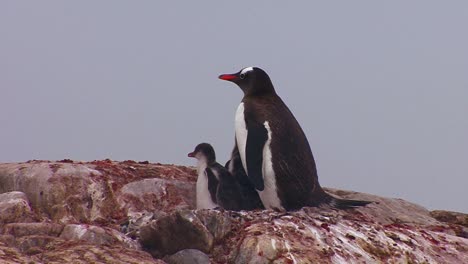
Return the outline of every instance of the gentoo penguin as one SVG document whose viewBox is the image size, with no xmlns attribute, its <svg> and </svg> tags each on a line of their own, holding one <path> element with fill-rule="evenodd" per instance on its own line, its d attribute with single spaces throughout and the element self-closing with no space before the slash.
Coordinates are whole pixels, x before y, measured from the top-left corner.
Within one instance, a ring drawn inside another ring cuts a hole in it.
<svg viewBox="0 0 468 264">
<path fill-rule="evenodd" d="M 216 162 L 215 152 L 212 146 L 207 143 L 202 143 L 197 145 L 194 151 L 188 154 L 189 157 L 193 157 L 197 159 L 197 168 L 198 176 L 196 186 L 196 203 L 197 209 L 212 209 L 218 207 L 228 210 L 242 210 L 242 198 L 239 185 L 236 180 L 225 167 Z"/>
<path fill-rule="evenodd" d="M 255 188 L 251 182 L 248 178 L 243 167 L 239 152 L 236 143 L 231 155 L 231 159 L 227 162 L 225 166 L 234 178 L 236 179 L 240 186 L 241 193 L 243 200 L 243 205 L 242 209 L 245 210 L 264 209 L 264 207 L 257 192 Z"/>
<path fill-rule="evenodd" d="M 239 86 L 245 94 L 236 112 L 235 121 L 235 129 L 236 143 L 243 166 L 250 180 L 255 187 L 265 208 L 279 210 L 296 210 L 306 206 L 319 206 L 325 204 L 342 209 L 365 205 L 370 202 L 364 201 L 344 200 L 336 198 L 326 193 L 319 184 L 315 161 L 305 134 L 294 116 L 282 100 L 276 93 L 272 83 L 266 72 L 256 67 L 247 67 L 236 73 L 219 75 L 220 79 L 233 82 Z"/>
</svg>

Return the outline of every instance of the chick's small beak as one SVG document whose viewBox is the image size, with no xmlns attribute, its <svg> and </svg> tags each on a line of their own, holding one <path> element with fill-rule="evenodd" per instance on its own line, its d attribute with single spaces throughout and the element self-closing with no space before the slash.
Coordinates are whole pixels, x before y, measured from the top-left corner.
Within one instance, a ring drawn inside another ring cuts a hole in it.
<svg viewBox="0 0 468 264">
<path fill-rule="evenodd" d="M 191 158 L 195 157 L 195 156 L 194 152 L 190 152 L 189 154 L 188 152 L 188 157 L 193 157 Z"/>
</svg>

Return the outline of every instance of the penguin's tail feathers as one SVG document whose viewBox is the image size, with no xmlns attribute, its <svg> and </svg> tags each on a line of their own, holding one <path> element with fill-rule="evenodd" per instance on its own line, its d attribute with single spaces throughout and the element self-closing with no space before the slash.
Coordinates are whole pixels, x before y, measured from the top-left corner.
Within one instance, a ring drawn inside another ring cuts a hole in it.
<svg viewBox="0 0 468 264">
<path fill-rule="evenodd" d="M 360 207 L 365 206 L 370 203 L 372 203 L 372 201 L 353 200 L 345 199 L 341 199 L 333 197 L 329 203 L 329 205 L 335 208 L 340 209 L 348 209 Z"/>
</svg>

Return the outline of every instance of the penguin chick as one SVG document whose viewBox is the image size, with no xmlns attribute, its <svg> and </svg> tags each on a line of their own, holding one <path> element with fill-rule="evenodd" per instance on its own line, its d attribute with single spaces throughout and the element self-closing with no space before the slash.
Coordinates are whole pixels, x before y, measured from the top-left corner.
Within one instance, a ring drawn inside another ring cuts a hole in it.
<svg viewBox="0 0 468 264">
<path fill-rule="evenodd" d="M 234 177 L 230 174 L 228 170 L 216 161 L 215 151 L 211 145 L 207 143 L 202 143 L 197 145 L 194 151 L 188 154 L 189 157 L 193 157 L 197 159 L 197 169 L 198 175 L 196 187 L 196 199 L 197 209 L 212 209 L 218 207 L 228 210 L 242 210 L 242 198 L 239 184 Z"/>
</svg>

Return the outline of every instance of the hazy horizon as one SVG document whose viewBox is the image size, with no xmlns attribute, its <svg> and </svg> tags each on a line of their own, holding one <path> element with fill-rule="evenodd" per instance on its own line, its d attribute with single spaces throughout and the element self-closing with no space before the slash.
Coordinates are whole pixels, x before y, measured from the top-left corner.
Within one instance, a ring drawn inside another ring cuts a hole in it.
<svg viewBox="0 0 468 264">
<path fill-rule="evenodd" d="M 320 183 L 324 186 L 404 199 L 431 209 L 442 209 L 468 212 L 468 137 L 468 36 L 465 32 L 468 24 L 468 2 L 411 1 L 375 2 L 371 1 L 345 2 L 302 1 L 293 3 L 280 3 L 240 1 L 228 4 L 210 2 L 184 3 L 148 1 L 85 1 L 73 2 L 51 1 L 5 1 L 0 4 L 0 123 L 0 162 L 20 162 L 34 159 L 53 160 L 70 159 L 88 161 L 100 159 L 149 161 L 185 165 L 196 164 L 186 156 L 198 143 L 208 142 L 214 145 L 220 164 L 228 160 L 234 141 L 234 114 L 243 94 L 237 86 L 217 79 L 219 74 L 236 72 L 246 66 L 260 66 L 270 75 L 277 92 L 295 115 L 307 136 L 317 163 Z"/>
</svg>

